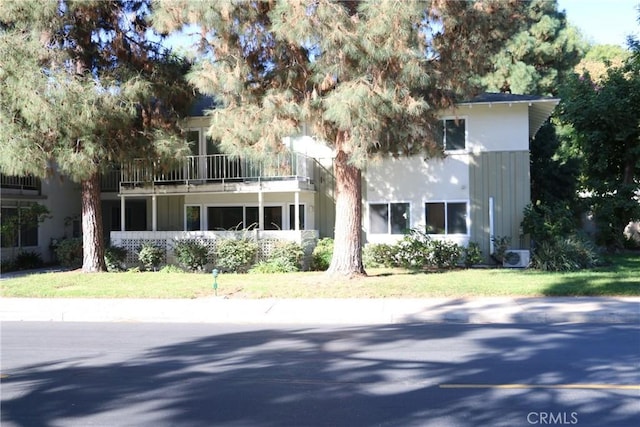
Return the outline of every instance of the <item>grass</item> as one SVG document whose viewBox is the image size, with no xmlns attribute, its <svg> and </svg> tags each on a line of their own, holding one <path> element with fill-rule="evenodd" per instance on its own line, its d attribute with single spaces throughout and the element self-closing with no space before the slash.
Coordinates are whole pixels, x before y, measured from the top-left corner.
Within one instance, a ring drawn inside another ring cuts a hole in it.
<svg viewBox="0 0 640 427">
<path fill-rule="evenodd" d="M 398 269 L 370 269 L 368 278 L 338 279 L 329 277 L 320 272 L 308 272 L 281 274 L 221 274 L 218 279 L 218 295 L 233 298 L 393 298 L 460 297 L 499 296 L 640 296 L 640 254 L 615 255 L 606 267 L 570 273 L 549 273 L 532 270 L 488 269 L 457 270 L 442 272 L 417 273 Z M 213 280 L 211 274 L 137 272 L 86 274 L 79 272 L 59 272 L 55 273 L 32 274 L 0 281 L 0 297 L 67 298 L 195 298 L 214 295 Z"/>
</svg>

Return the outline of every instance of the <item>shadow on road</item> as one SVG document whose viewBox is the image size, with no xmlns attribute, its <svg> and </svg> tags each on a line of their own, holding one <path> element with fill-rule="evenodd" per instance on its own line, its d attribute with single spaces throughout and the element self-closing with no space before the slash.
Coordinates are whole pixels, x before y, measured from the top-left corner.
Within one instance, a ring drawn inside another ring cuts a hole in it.
<svg viewBox="0 0 640 427">
<path fill-rule="evenodd" d="M 216 325 L 193 325 L 194 336 L 171 345 L 143 346 L 104 364 L 88 355 L 54 363 L 21 367 L 2 381 L 3 388 L 22 391 L 2 401 L 2 423 L 39 427 L 70 425 L 100 424 L 100 415 L 111 412 L 125 416 L 134 411 L 149 425 L 209 426 L 216 425 L 243 426 L 414 426 L 452 426 L 527 425 L 526 414 L 538 411 L 576 413 L 580 425 L 633 425 L 637 420 L 638 391 L 582 390 L 569 396 L 566 391 L 550 388 L 512 390 L 445 388 L 441 385 L 480 384 L 586 384 L 638 382 L 639 344 L 638 328 L 630 325 L 557 326 L 509 325 L 431 325 L 418 323 L 386 326 L 321 328 L 244 329 L 228 333 L 216 333 Z M 142 337 L 151 325 L 111 325 L 114 334 L 133 329 Z M 167 337 L 179 333 L 180 325 L 165 325 Z M 617 330 L 615 346 L 609 339 L 612 328 Z M 121 417 L 119 425 L 140 425 Z"/>
</svg>

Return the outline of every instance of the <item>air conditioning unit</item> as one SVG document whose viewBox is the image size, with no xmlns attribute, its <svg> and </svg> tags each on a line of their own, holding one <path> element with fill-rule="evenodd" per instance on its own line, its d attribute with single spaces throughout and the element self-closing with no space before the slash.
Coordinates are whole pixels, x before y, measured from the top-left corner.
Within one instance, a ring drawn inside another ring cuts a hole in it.
<svg viewBox="0 0 640 427">
<path fill-rule="evenodd" d="M 530 260 L 530 250 L 506 250 L 504 257 L 503 266 L 510 268 L 525 268 L 529 266 Z"/>
</svg>

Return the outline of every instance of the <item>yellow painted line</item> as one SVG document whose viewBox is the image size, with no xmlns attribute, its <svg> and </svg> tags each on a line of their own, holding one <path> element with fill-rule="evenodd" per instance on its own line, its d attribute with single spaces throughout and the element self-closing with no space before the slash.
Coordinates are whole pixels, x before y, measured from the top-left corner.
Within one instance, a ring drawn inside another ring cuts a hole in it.
<svg viewBox="0 0 640 427">
<path fill-rule="evenodd" d="M 0 374 L 0 379 L 4 379 L 9 377 L 9 375 L 5 374 Z"/>
<path fill-rule="evenodd" d="M 445 389 L 608 389 L 631 390 L 640 390 L 640 384 L 567 384 L 501 384 L 442 384 L 438 387 Z"/>
</svg>

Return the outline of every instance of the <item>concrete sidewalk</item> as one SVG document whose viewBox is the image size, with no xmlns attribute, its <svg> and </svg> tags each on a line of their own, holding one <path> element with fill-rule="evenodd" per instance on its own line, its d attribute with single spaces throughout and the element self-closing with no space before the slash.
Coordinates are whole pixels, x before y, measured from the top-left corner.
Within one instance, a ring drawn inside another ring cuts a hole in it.
<svg viewBox="0 0 640 427">
<path fill-rule="evenodd" d="M 404 323 L 468 323 L 472 324 L 501 323 L 628 323 L 640 324 L 640 297 L 618 298 L 609 297 L 605 298 L 592 297 L 524 298 L 501 297 L 458 299 L 437 298 L 430 299 L 226 299 L 217 297 L 194 299 L 42 299 L 8 298 L 0 299 L 0 321 L 139 322 L 243 323 L 250 324 L 381 324 Z"/>
</svg>

